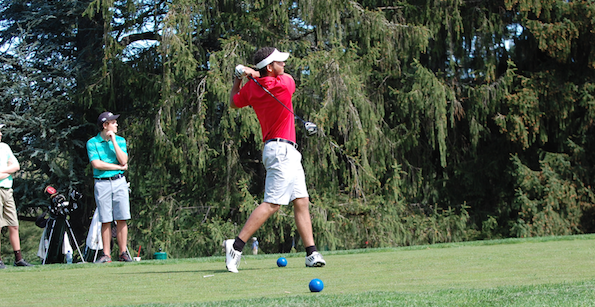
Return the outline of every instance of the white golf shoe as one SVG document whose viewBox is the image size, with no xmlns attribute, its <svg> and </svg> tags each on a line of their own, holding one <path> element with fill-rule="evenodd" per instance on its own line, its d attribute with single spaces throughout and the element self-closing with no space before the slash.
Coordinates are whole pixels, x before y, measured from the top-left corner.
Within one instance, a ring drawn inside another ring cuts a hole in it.
<svg viewBox="0 0 595 307">
<path fill-rule="evenodd" d="M 238 268 L 241 258 L 242 252 L 237 251 L 233 247 L 234 240 L 232 239 L 228 239 L 230 240 L 225 240 L 224 243 L 226 254 L 226 266 L 229 272 L 236 273 L 238 273 Z"/>
<path fill-rule="evenodd" d="M 305 261 L 305 263 L 306 267 L 321 267 L 325 266 L 326 263 L 321 254 L 317 252 L 313 252 L 310 256 L 306 256 Z"/>
</svg>

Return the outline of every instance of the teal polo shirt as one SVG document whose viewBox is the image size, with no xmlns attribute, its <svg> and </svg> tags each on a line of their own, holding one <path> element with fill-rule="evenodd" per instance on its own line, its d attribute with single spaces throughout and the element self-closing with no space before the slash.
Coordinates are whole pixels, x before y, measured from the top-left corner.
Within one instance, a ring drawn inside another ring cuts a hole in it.
<svg viewBox="0 0 595 307">
<path fill-rule="evenodd" d="M 120 164 L 117 158 L 112 140 L 105 141 L 101 136 L 101 132 L 94 137 L 88 140 L 87 144 L 86 144 L 88 156 L 90 161 L 99 160 L 109 163 L 116 164 Z M 93 178 L 108 178 L 125 172 L 122 170 L 100 170 L 93 168 Z M 116 141 L 123 152 L 127 154 L 126 141 L 123 137 L 116 135 Z"/>
</svg>

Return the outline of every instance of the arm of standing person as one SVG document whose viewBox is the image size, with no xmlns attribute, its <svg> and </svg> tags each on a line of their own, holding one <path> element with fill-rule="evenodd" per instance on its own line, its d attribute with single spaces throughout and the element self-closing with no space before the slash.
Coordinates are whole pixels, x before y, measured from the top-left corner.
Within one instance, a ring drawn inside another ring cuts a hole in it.
<svg viewBox="0 0 595 307">
<path fill-rule="evenodd" d="M 114 146 L 114 151 L 115 149 L 116 156 L 121 165 L 127 165 L 128 161 L 128 157 L 127 153 L 122 150 L 116 140 L 116 134 L 112 131 L 108 131 L 106 134 L 111 140 Z"/>
<path fill-rule="evenodd" d="M 93 154 L 96 149 L 92 145 L 88 145 L 88 149 L 90 158 L 92 167 L 98 170 L 127 170 L 128 166 L 127 161 L 128 163 L 128 156 L 120 147 L 117 142 L 115 137 L 115 133 L 109 131 L 107 134 L 110 138 L 114 146 L 115 153 L 118 160 L 120 164 L 109 163 L 104 161 L 100 160 L 96 154 L 97 159 L 93 159 Z"/>
<path fill-rule="evenodd" d="M 238 78 L 234 77 L 234 82 L 232 88 L 230 92 L 230 99 L 229 104 L 230 108 L 235 109 L 239 108 L 235 105 L 234 98 L 233 98 L 240 90 L 242 86 L 242 82 L 243 78 Z M 256 78 L 260 77 L 260 73 L 251 68 L 247 67 L 244 67 L 244 74 L 247 76 L 256 77 Z"/>
<path fill-rule="evenodd" d="M 13 156 L 9 159 L 7 167 L 0 169 L 0 180 L 7 178 L 12 174 L 20 170 L 20 165 L 16 157 Z"/>
<path fill-rule="evenodd" d="M 109 163 L 99 160 L 93 160 L 92 162 L 91 160 L 92 167 L 99 170 L 127 170 L 128 166 L 127 164 L 122 165 Z"/>
</svg>

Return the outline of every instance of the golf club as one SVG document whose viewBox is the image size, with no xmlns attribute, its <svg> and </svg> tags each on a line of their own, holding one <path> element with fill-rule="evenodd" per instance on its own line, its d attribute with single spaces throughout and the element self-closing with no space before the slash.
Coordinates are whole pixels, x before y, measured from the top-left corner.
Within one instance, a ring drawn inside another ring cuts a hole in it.
<svg viewBox="0 0 595 307">
<path fill-rule="evenodd" d="M 246 76 L 253 81 L 278 102 L 294 116 L 294 118 L 299 120 L 303 123 L 304 127 L 308 133 L 308 135 L 312 135 L 318 132 L 318 128 L 317 130 L 317 125 L 309 121 L 306 121 L 297 115 L 284 104 L 273 94 L 261 84 L 257 80 L 251 76 Z M 244 71 L 243 73 L 244 66 L 238 65 L 235 70 L 235 76 L 244 76 Z"/>
</svg>

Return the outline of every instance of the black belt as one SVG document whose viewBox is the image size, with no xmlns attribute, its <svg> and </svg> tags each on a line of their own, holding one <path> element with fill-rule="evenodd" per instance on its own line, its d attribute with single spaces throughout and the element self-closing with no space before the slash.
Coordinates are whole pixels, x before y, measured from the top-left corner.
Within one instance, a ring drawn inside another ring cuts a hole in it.
<svg viewBox="0 0 595 307">
<path fill-rule="evenodd" d="M 291 145 L 295 148 L 297 149 L 298 147 L 299 146 L 295 143 L 291 141 L 285 139 L 279 138 L 273 138 L 275 139 L 270 139 L 266 141 L 265 140 L 265 145 L 271 142 L 281 142 L 286 143 Z"/>
<path fill-rule="evenodd" d="M 114 180 L 124 177 L 124 175 L 120 173 L 120 174 L 115 175 L 115 176 L 103 178 L 96 178 L 94 179 L 101 180 Z"/>
</svg>

